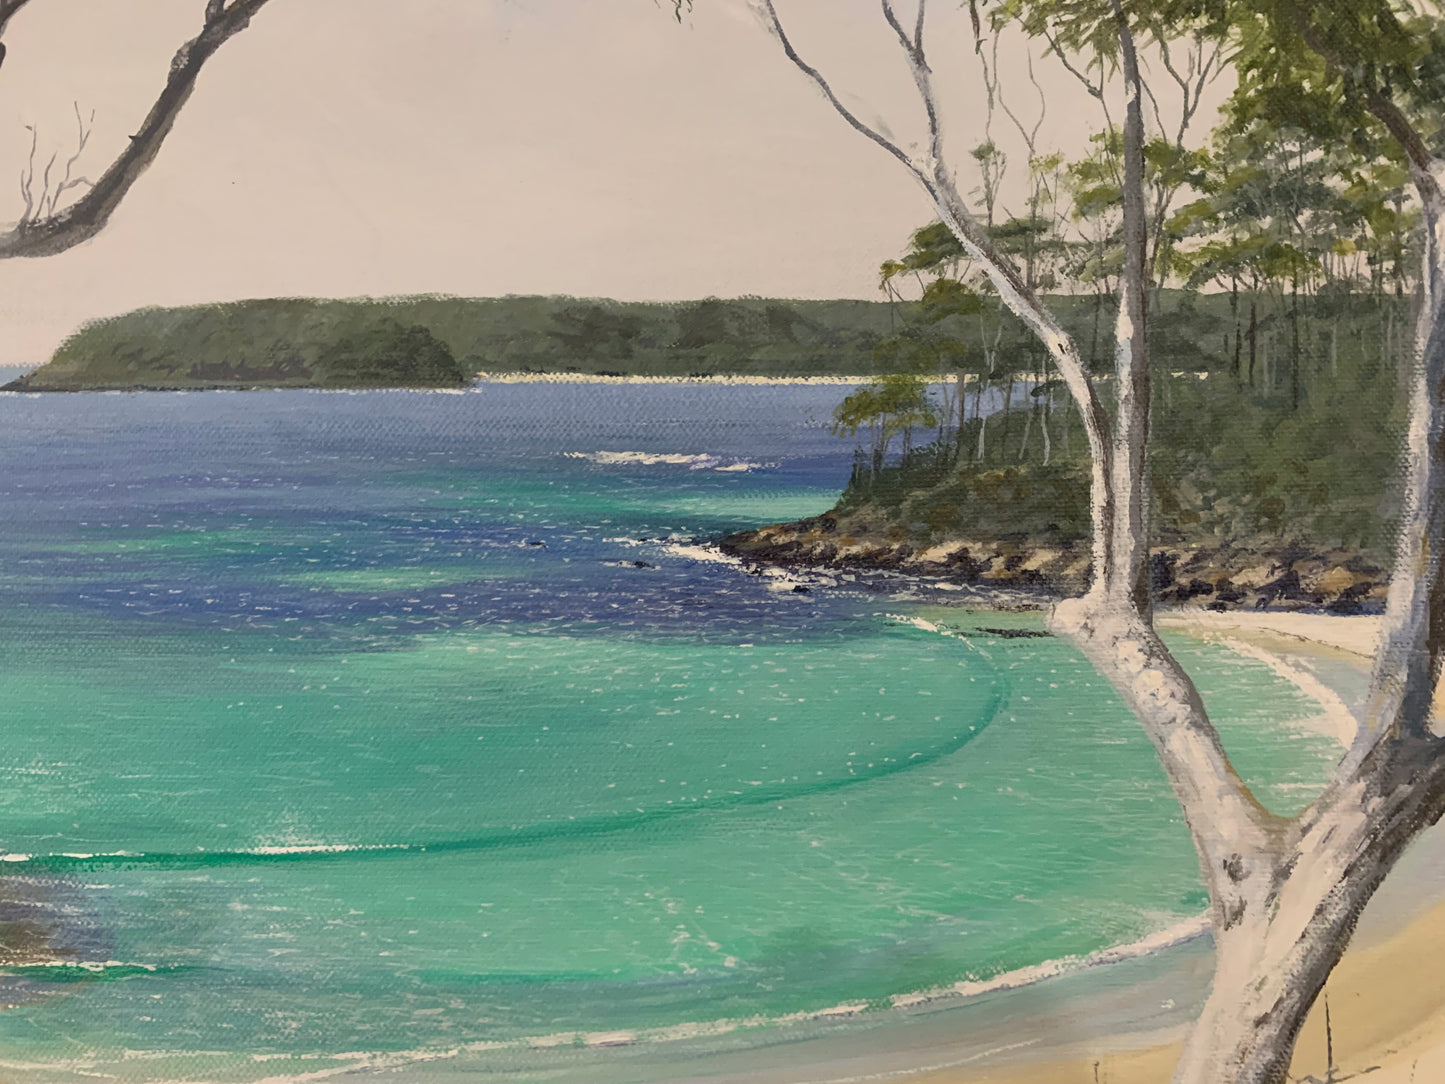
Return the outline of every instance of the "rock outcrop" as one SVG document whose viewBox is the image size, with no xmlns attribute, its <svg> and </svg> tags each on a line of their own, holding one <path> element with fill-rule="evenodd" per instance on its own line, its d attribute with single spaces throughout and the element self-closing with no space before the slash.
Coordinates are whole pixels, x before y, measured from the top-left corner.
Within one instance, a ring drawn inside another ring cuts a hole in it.
<svg viewBox="0 0 1445 1084">
<path fill-rule="evenodd" d="M 984 587 L 1025 587 L 1063 595 L 1080 593 L 1087 583 L 1091 560 L 1088 541 L 1021 538 L 949 538 L 920 546 L 901 528 L 827 515 L 730 534 L 719 542 L 722 550 L 749 562 L 793 568 L 818 568 L 900 572 Z M 1315 551 L 1294 546 L 1271 550 L 1226 546 L 1160 547 L 1151 556 L 1151 583 L 1157 601 L 1219 609 L 1321 609 L 1343 613 L 1367 612 L 1382 607 L 1388 575 L 1358 555 L 1342 550 Z"/>
</svg>

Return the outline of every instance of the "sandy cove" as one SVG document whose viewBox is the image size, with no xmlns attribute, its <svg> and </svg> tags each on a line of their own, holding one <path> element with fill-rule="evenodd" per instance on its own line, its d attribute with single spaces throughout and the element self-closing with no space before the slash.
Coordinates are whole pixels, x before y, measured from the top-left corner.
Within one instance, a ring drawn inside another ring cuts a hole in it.
<svg viewBox="0 0 1445 1084">
<path fill-rule="evenodd" d="M 1336 1080 L 1359 1079 L 1375 1084 L 1427 1084 L 1445 1079 L 1445 901 L 1445 833 L 1437 825 L 1416 842 L 1366 912 L 1355 940 L 1328 984 Z M 1340 723 L 1353 724 L 1352 708 L 1297 660 L 1364 670 L 1373 654 L 1380 624 L 1378 617 L 1288 613 L 1218 613 L 1190 610 L 1162 612 L 1157 621 L 1161 629 L 1223 642 L 1249 656 L 1270 662 L 1277 672 L 1321 703 L 1318 724 L 1345 738 Z M 990 1067 L 956 1067 L 869 1078 L 914 1084 L 1168 1084 L 1184 1035 L 1178 1031 L 1104 1035 L 1039 1058 Z M 1299 1039 L 1291 1073 L 1294 1080 L 1328 1081 L 1323 1005 L 1317 1005 Z"/>
</svg>

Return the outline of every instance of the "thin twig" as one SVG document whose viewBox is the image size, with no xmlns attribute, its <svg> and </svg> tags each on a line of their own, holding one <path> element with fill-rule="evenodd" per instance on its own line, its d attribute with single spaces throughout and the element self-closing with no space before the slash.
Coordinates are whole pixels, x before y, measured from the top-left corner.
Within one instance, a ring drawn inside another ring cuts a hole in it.
<svg viewBox="0 0 1445 1084">
<path fill-rule="evenodd" d="M 38 131 L 35 126 L 27 125 L 27 129 L 32 132 L 32 141 L 29 153 L 27 168 L 20 173 L 20 192 L 25 205 L 21 218 L 22 224 L 30 219 L 34 211 L 33 188 L 35 161 L 38 142 Z"/>
<path fill-rule="evenodd" d="M 1102 100 L 1102 86 L 1096 88 L 1092 81 L 1071 62 L 1054 36 L 1048 32 L 1048 28 L 1044 28 L 1042 33 L 1051 50 L 1069 74 L 1073 75 L 1083 86 L 1088 93 L 1097 99 Z"/>
<path fill-rule="evenodd" d="M 73 103 L 77 124 L 77 147 L 75 152 L 66 162 L 64 175 L 51 199 L 50 214 L 54 214 L 64 193 L 75 187 L 92 185 L 91 181 L 84 177 L 72 179 L 73 168 L 84 153 L 90 137 L 95 114 L 93 109 L 88 122 L 82 119 L 77 101 Z"/>
</svg>

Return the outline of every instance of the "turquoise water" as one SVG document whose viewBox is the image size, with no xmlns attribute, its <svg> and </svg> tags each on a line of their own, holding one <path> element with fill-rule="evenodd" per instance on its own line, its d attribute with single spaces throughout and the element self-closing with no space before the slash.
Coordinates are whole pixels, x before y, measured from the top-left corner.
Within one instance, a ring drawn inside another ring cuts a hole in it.
<svg viewBox="0 0 1445 1084">
<path fill-rule="evenodd" d="M 717 1021 L 749 1021 L 760 1043 L 785 1019 L 1009 972 L 1138 940 L 1194 919 L 1204 904 L 1187 836 L 1142 732 L 1077 654 L 1054 638 L 1002 634 L 1042 628 L 1036 617 L 979 614 L 851 585 L 802 592 L 719 559 L 703 543 L 718 531 L 821 511 L 847 475 L 848 448 L 823 428 L 838 389 L 488 386 L 467 395 L 305 393 L 0 397 L 7 524 L 0 531 L 0 709 L 7 739 L 0 749 L 0 937 L 9 1009 L 0 1014 L 0 1064 L 19 1079 L 257 1080 L 359 1064 L 408 1064 L 462 1049 L 479 1058 L 544 1041 L 572 1048 L 628 1036 L 659 1041 Z M 1186 641 L 1180 645 L 1243 773 L 1281 811 L 1300 806 L 1338 753 L 1326 739 L 1280 723 L 1314 710 L 1264 665 Z"/>
</svg>

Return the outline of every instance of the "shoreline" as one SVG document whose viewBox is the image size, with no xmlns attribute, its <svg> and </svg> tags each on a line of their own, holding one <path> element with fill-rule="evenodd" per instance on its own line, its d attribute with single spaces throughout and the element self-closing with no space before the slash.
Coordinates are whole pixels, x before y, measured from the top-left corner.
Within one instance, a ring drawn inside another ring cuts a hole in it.
<svg viewBox="0 0 1445 1084">
<path fill-rule="evenodd" d="M 857 386 L 878 378 L 871 375 L 826 375 L 772 376 L 744 374 L 648 375 L 635 374 L 504 371 L 498 372 L 480 371 L 473 374 L 473 386 L 492 383 L 551 383 L 636 385 L 643 384 L 766 386 L 795 385 L 840 386 Z"/>
<path fill-rule="evenodd" d="M 460 394 L 499 384 L 590 384 L 623 386 L 640 385 L 680 385 L 754 387 L 787 386 L 822 386 L 855 387 L 878 378 L 870 375 L 823 375 L 771 376 L 744 374 L 663 375 L 510 371 L 476 372 L 467 383 L 457 386 L 390 385 L 371 387 L 345 387 L 303 383 L 274 384 L 237 382 L 231 383 L 201 383 L 181 385 L 69 386 L 43 385 L 15 387 L 13 382 L 0 388 L 0 394 L 22 396 L 61 394 L 127 394 L 136 393 L 306 391 L 357 393 L 409 391 Z"/>
<path fill-rule="evenodd" d="M 894 997 L 887 1011 L 846 1004 L 783 1022 L 787 1029 L 758 1046 L 732 1047 L 724 1037 L 735 1030 L 702 1028 L 692 1036 L 593 1036 L 618 1042 L 605 1059 L 566 1066 L 524 1055 L 512 1064 L 518 1078 L 596 1084 L 678 1084 L 864 1084 L 1166 1084 L 1194 1016 L 1207 993 L 1213 953 L 1203 915 L 1133 944 L 1110 947 L 1083 958 L 1049 961 L 985 983 L 966 983 Z M 1399 1077 L 1371 1071 L 1375 1084 L 1406 1084 L 1413 1058 L 1424 1068 L 1438 1045 L 1438 1076 L 1445 1079 L 1445 973 L 1436 978 L 1429 966 L 1436 945 L 1445 953 L 1445 836 L 1442 829 L 1417 840 L 1365 913 L 1350 949 L 1331 982 L 1336 1069 L 1351 1073 L 1408 1058 Z M 1349 677 L 1360 679 L 1378 627 L 1378 617 L 1299 613 L 1221 613 L 1177 608 L 1160 612 L 1161 629 L 1216 642 L 1268 666 L 1319 705 L 1329 733 L 1343 745 L 1353 737 L 1354 719 Z M 493 1078 L 487 1069 L 465 1057 L 447 1066 L 394 1065 L 366 1075 L 437 1080 Z M 1326 1079 L 1322 1012 L 1316 1009 L 1298 1043 L 1293 1076 Z M 928 599 L 941 607 L 986 610 L 986 599 Z M 1393 989 L 1402 975 L 1424 975 L 1403 1000 Z M 1280 725 L 1312 725 L 1304 718 Z"/>
<path fill-rule="evenodd" d="M 1419 836 L 1363 913 L 1352 942 L 1325 990 L 1330 999 L 1335 1080 L 1367 1075 L 1372 1084 L 1407 1084 L 1445 1078 L 1445 974 L 1434 964 L 1445 948 L 1445 828 L 1435 827 Z M 1226 613 L 1174 608 L 1158 613 L 1160 629 L 1218 643 L 1265 663 L 1317 702 L 1342 743 L 1354 734 L 1339 727 L 1341 710 L 1353 725 L 1360 700 L 1320 680 L 1316 671 L 1326 667 L 1337 684 L 1362 690 L 1378 633 L 1380 617 L 1301 613 Z M 1133 1084 L 1167 1084 L 1181 1050 L 1186 1029 L 1123 1029 L 1097 1033 L 1054 1050 L 1025 1050 L 980 1063 L 917 1070 L 904 1068 L 872 1078 L 890 1084 Z M 1328 1080 L 1323 1000 L 1312 1012 L 1298 1040 L 1290 1078 Z"/>
</svg>

